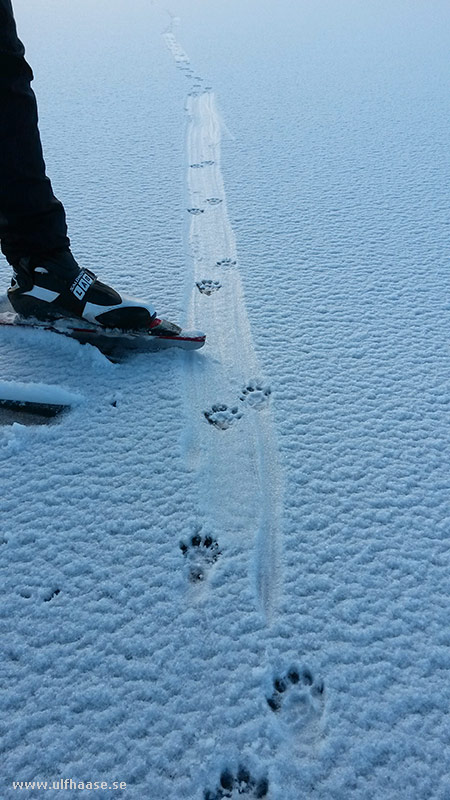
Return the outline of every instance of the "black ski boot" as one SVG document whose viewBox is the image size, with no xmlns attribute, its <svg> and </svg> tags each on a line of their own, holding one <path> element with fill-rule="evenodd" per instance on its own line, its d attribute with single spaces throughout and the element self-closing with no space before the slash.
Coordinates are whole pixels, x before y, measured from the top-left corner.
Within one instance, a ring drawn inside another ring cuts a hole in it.
<svg viewBox="0 0 450 800">
<path fill-rule="evenodd" d="M 120 295 L 117 291 L 98 280 L 95 274 L 89 270 L 80 268 L 69 249 L 52 252 L 41 256 L 23 257 L 13 265 L 14 275 L 8 293 L 8 298 L 15 311 L 22 317 L 32 317 L 40 320 L 49 321 L 62 318 L 79 318 L 106 328 L 116 328 L 127 331 L 148 331 L 156 335 L 160 333 L 179 333 L 181 329 L 177 325 L 156 319 L 156 311 L 150 304 Z"/>
</svg>

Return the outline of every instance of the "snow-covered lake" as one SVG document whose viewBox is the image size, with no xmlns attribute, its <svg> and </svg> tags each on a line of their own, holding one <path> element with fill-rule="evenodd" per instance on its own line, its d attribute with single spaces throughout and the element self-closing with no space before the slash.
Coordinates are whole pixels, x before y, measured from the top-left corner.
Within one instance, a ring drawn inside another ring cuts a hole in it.
<svg viewBox="0 0 450 800">
<path fill-rule="evenodd" d="M 0 426 L 1 797 L 148 800 L 254 800 L 450 800 L 450 389 L 449 102 L 450 5 L 447 0 L 208 0 L 76 0 L 14 0 L 18 28 L 35 75 L 45 156 L 54 189 L 66 207 L 74 255 L 118 289 L 151 300 L 161 315 L 207 332 L 207 346 L 195 354 L 172 350 L 111 363 L 95 349 L 45 331 L 0 330 L 0 381 L 39 398 L 77 397 L 72 409 L 49 426 Z M 48 788 L 14 788 L 13 781 L 48 781 Z M 9 272 L 3 259 L 0 294 L 7 288 Z M 104 790 L 86 784 L 104 780 Z"/>
</svg>

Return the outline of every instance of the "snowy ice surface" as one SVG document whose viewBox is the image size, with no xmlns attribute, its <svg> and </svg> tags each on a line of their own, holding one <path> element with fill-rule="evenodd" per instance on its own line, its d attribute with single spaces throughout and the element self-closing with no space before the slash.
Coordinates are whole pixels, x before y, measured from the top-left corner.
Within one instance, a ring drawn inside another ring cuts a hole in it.
<svg viewBox="0 0 450 800">
<path fill-rule="evenodd" d="M 1 381 L 53 385 L 84 398 L 56 426 L 0 428 L 1 524 L 1 622 L 0 753 L 1 797 L 151 800 L 210 800 L 267 797 L 271 800 L 450 800 L 450 293 L 448 224 L 450 4 L 445 0 L 425 4 L 401 0 L 172 0 L 169 7 L 155 0 L 37 0 L 14 0 L 18 24 L 34 73 L 48 173 L 67 210 L 74 254 L 120 290 L 148 298 L 164 316 L 207 331 L 207 346 L 197 353 L 167 351 L 111 363 L 94 348 L 41 331 L 0 330 Z M 12 781 L 65 781 L 127 782 L 123 789 L 13 788 Z"/>
</svg>

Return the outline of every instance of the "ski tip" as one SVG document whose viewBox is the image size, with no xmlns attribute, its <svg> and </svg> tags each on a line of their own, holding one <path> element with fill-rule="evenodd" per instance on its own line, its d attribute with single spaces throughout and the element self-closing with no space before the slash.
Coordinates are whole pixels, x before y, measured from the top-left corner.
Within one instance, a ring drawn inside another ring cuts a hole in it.
<svg viewBox="0 0 450 800">
<path fill-rule="evenodd" d="M 16 421 L 28 424 L 26 420 L 32 417 L 38 417 L 45 421 L 58 416 L 84 400 L 81 396 L 68 391 L 58 386 L 33 383 L 24 383 L 9 381 L 0 381 L 0 424 L 10 423 Z"/>
<path fill-rule="evenodd" d="M 180 329 L 180 332 L 176 334 L 170 333 L 169 332 L 165 333 L 151 334 L 151 336 L 160 339 L 165 339 L 173 341 L 185 340 L 188 341 L 196 341 L 205 343 L 206 339 L 206 335 L 204 332 L 197 330 L 188 330 Z"/>
<path fill-rule="evenodd" d="M 206 342 L 206 334 L 200 331 L 186 331 L 182 330 L 178 336 L 178 338 L 182 338 L 192 340 Z"/>
<path fill-rule="evenodd" d="M 186 349 L 199 349 L 204 346 L 206 339 L 206 334 L 200 331 L 186 331 L 182 330 L 179 335 L 163 337 L 166 341 L 183 347 Z"/>
<path fill-rule="evenodd" d="M 71 404 L 49 403 L 26 400 L 7 398 L 0 398 L 0 409 L 4 409 L 10 411 L 16 411 L 50 418 L 56 416 L 66 410 L 71 408 Z"/>
</svg>

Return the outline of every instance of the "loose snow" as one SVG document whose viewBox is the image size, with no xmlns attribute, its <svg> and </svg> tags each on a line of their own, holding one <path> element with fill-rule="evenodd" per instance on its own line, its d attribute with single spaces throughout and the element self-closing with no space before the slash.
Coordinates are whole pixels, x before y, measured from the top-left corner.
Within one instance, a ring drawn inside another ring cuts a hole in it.
<svg viewBox="0 0 450 800">
<path fill-rule="evenodd" d="M 0 709 L 1 797 L 151 800 L 213 800 L 266 797 L 270 800 L 449 800 L 450 549 L 449 390 L 448 95 L 450 7 L 442 0 L 426 5 L 384 0 L 217 1 L 173 0 L 169 12 L 157 1 L 69 0 L 14 1 L 18 24 L 34 73 L 48 173 L 67 210 L 74 254 L 117 289 L 148 298 L 164 317 L 207 332 L 207 345 L 198 352 L 136 353 L 114 364 L 93 347 L 42 330 L 0 329 L 1 396 L 71 406 L 54 424 L 30 427 L 16 421 L 0 426 L 0 569 L 2 677 Z"/>
</svg>

